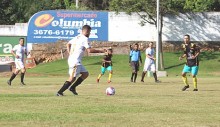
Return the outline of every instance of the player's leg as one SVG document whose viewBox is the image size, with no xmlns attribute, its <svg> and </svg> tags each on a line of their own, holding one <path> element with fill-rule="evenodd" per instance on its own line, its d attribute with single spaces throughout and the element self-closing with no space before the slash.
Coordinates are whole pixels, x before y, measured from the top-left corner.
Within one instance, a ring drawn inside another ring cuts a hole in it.
<svg viewBox="0 0 220 127">
<path fill-rule="evenodd" d="M 131 63 L 132 73 L 131 78 L 131 82 L 135 81 L 133 80 L 135 72 L 135 67 L 136 69 L 135 64 L 135 62 L 132 61 Z"/>
<path fill-rule="evenodd" d="M 99 81 L 102 75 L 104 75 L 104 74 L 106 70 L 106 68 L 102 66 L 101 67 L 101 72 L 98 76 L 97 81 L 98 84 L 99 82 Z"/>
<path fill-rule="evenodd" d="M 57 93 L 57 96 L 63 96 L 63 92 L 70 87 L 71 84 L 75 81 L 77 73 L 77 70 L 78 66 L 72 66 L 74 67 L 69 67 L 69 78 L 65 81 L 63 85 Z"/>
<path fill-rule="evenodd" d="M 19 84 L 23 85 L 27 85 L 24 83 L 24 78 L 26 70 L 25 66 L 24 68 L 24 63 L 22 62 L 20 62 L 21 72 L 21 83 Z"/>
<path fill-rule="evenodd" d="M 81 75 L 73 84 L 70 88 L 69 90 L 75 95 L 79 95 L 78 94 L 76 91 L 76 87 L 82 83 L 89 75 L 88 71 L 87 71 L 83 65 L 79 65 L 78 68 L 79 66 L 79 70 Z"/>
<path fill-rule="evenodd" d="M 109 84 L 111 81 L 112 75 L 113 73 L 112 66 L 108 66 L 107 69 L 109 71 L 108 82 Z"/>
<path fill-rule="evenodd" d="M 134 79 L 134 84 L 136 82 L 137 74 L 139 70 L 139 65 L 137 61 L 135 64 L 135 66 Z"/>
<path fill-rule="evenodd" d="M 8 85 L 11 85 L 11 83 L 15 77 L 16 77 L 19 72 L 21 68 L 18 62 L 15 62 L 16 69 L 15 70 L 12 74 L 10 78 L 7 82 Z"/>
<path fill-rule="evenodd" d="M 154 78 L 156 83 L 159 83 L 160 82 L 157 77 L 156 71 L 156 67 L 155 64 L 151 64 L 151 70 L 153 73 Z"/>
<path fill-rule="evenodd" d="M 149 65 L 145 62 L 142 74 L 141 81 L 142 82 L 144 82 L 144 78 L 147 72 L 148 66 Z"/>
<path fill-rule="evenodd" d="M 191 70 L 191 68 L 189 66 L 185 65 L 182 72 L 182 79 L 184 83 L 185 86 L 182 88 L 182 91 L 184 91 L 189 88 L 188 79 L 187 81 L 186 73 L 190 72 Z"/>
<path fill-rule="evenodd" d="M 193 79 L 194 89 L 193 91 L 198 91 L 197 84 L 197 76 L 196 78 L 198 71 L 199 67 L 197 66 L 193 66 L 192 69 L 192 71 L 191 71 Z"/>
</svg>

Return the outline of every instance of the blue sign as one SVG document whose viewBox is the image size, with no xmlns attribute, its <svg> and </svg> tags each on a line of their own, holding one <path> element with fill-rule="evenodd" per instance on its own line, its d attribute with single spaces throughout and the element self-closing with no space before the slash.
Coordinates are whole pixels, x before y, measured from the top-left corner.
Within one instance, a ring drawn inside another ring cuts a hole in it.
<svg viewBox="0 0 220 127">
<path fill-rule="evenodd" d="M 100 41 L 108 41 L 108 12 L 104 12 L 84 11 L 65 11 L 51 10 L 49 11 L 42 11 L 37 13 L 33 15 L 29 21 L 28 25 L 27 42 L 30 43 L 39 43 L 56 42 L 59 40 L 69 40 L 81 33 L 81 29 L 83 25 L 90 25 L 92 28 L 91 33 L 89 39 L 91 41 L 95 40 Z"/>
</svg>

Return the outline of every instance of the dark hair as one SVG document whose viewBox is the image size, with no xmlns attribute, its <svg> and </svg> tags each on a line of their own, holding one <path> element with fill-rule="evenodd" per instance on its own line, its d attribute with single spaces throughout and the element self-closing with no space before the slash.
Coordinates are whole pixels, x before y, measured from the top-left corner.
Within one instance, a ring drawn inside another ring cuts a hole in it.
<svg viewBox="0 0 220 127">
<path fill-rule="evenodd" d="M 139 46 L 138 43 L 133 44 Z"/>
<path fill-rule="evenodd" d="M 187 36 L 190 40 L 190 35 L 186 34 L 186 35 L 183 36 Z"/>
<path fill-rule="evenodd" d="M 24 38 L 19 38 L 19 42 L 21 40 L 24 40 Z"/>
<path fill-rule="evenodd" d="M 91 27 L 88 25 L 84 25 L 82 28 L 82 30 L 91 30 Z"/>
</svg>

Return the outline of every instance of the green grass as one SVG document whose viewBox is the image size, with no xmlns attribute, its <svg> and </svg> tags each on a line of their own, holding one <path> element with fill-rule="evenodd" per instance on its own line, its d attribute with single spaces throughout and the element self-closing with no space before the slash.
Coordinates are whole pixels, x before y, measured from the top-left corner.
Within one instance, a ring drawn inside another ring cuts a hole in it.
<svg viewBox="0 0 220 127">
<path fill-rule="evenodd" d="M 105 126 L 125 127 L 129 126 L 142 127 L 150 126 L 155 127 L 209 127 L 216 127 L 220 126 L 220 106 L 219 65 L 219 53 L 205 53 L 201 58 L 202 61 L 198 78 L 198 92 L 193 92 L 192 78 L 189 76 L 190 89 L 182 93 L 181 89 L 183 85 L 180 75 L 183 65 L 179 65 L 184 61 L 178 61 L 179 53 L 165 53 L 165 66 L 169 75 L 168 77 L 158 78 L 163 82 L 159 84 L 155 84 L 152 77 L 146 77 L 145 83 L 140 83 L 140 73 L 138 76 L 137 83 L 129 83 L 130 71 L 127 56 L 123 55 L 116 55 L 113 57 L 114 63 L 114 73 L 111 84 L 107 83 L 108 74 L 103 76 L 98 85 L 95 80 L 100 70 L 100 62 L 101 56 L 91 57 L 85 57 L 83 63 L 90 72 L 90 77 L 85 80 L 77 89 L 79 96 L 73 96 L 69 91 L 65 91 L 65 97 L 57 97 L 54 95 L 68 77 L 67 70 L 66 60 L 61 60 L 46 64 L 42 64 L 35 68 L 28 71 L 25 80 L 28 86 L 19 86 L 19 77 L 15 78 L 10 87 L 6 85 L 7 77 L 0 78 L 0 126 L 9 127 L 15 126 L 18 127 L 37 127 L 41 126 L 50 127 L 77 126 L 81 127 L 90 126 L 96 127 Z M 113 86 L 116 90 L 115 96 L 105 96 L 105 89 L 109 86 Z M 211 68 L 207 69 L 208 65 Z"/>
</svg>

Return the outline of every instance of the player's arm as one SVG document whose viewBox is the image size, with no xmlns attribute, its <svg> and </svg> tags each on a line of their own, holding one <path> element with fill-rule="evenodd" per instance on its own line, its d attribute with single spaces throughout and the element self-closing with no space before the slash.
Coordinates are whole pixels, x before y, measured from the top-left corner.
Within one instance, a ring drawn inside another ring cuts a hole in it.
<svg viewBox="0 0 220 127">
<path fill-rule="evenodd" d="M 183 55 L 179 57 L 179 60 L 181 60 L 186 57 L 186 56 L 185 52 Z"/>
<path fill-rule="evenodd" d="M 139 56 L 140 63 L 142 64 L 142 57 L 141 57 L 141 52 Z M 139 51 L 140 52 L 140 51 Z"/>
<path fill-rule="evenodd" d="M 18 57 L 20 56 L 16 55 L 15 50 L 16 52 L 16 46 L 11 50 L 11 54 L 16 58 L 20 58 Z"/>
<path fill-rule="evenodd" d="M 155 60 L 157 58 L 155 58 L 149 54 L 146 54 L 146 57 L 150 59 Z"/>
<path fill-rule="evenodd" d="M 196 46 L 195 45 L 196 54 L 193 56 L 192 57 L 194 60 L 200 53 L 200 48 Z"/>
</svg>

